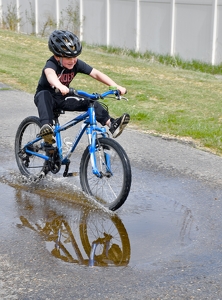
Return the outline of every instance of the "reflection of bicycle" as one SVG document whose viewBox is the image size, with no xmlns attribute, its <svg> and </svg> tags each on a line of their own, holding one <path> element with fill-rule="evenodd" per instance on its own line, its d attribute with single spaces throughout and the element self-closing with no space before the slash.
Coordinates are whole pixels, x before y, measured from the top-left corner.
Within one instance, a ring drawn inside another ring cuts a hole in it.
<svg viewBox="0 0 222 300">
<path fill-rule="evenodd" d="M 116 215 L 106 217 L 99 215 L 91 214 L 87 213 L 83 213 L 79 221 L 79 232 L 75 222 L 71 226 L 65 218 L 54 213 L 52 217 L 45 221 L 37 222 L 33 224 L 24 216 L 19 217 L 23 226 L 27 227 L 39 233 L 47 243 L 52 243 L 50 251 L 53 256 L 66 262 L 75 263 L 92 266 L 125 266 L 129 263 L 130 255 L 130 244 L 127 232 L 122 222 Z M 84 258 L 83 251 L 81 252 L 79 243 L 81 242 L 86 254 L 88 258 Z M 78 239 L 78 232 L 80 235 L 80 239 Z"/>
<path fill-rule="evenodd" d="M 74 176 L 74 172 L 69 172 L 70 158 L 77 146 L 85 131 L 86 132 L 89 144 L 83 153 L 80 164 L 79 175 L 81 184 L 83 191 L 92 196 L 98 201 L 113 211 L 119 208 L 126 200 L 130 190 L 131 184 L 131 169 L 129 160 L 127 155 L 123 148 L 114 140 L 108 137 L 105 127 L 98 127 L 95 116 L 94 105 L 94 101 L 101 99 L 111 95 L 118 100 L 122 99 L 118 91 L 112 89 L 102 94 L 89 94 L 83 91 L 74 91 L 79 95 L 92 99 L 87 111 L 81 114 L 63 125 L 60 125 L 58 118 L 63 111 L 58 111 L 54 112 L 54 133 L 56 140 L 56 147 L 50 146 L 49 148 L 38 135 L 41 125 L 38 117 L 32 116 L 25 118 L 21 123 L 17 131 L 15 141 L 15 154 L 18 167 L 21 173 L 27 177 L 36 179 L 43 177 L 49 172 L 55 174 L 59 172 L 63 164 L 65 168 L 63 175 L 65 177 Z M 61 132 L 75 125 L 83 120 L 83 123 L 77 135 L 70 145 L 68 152 L 64 156 L 64 151 L 61 138 Z"/>
<path fill-rule="evenodd" d="M 95 216 L 94 214 L 83 214 L 80 225 L 80 235 L 83 247 L 86 253 L 90 258 L 89 265 L 94 265 L 94 261 L 102 263 L 104 266 L 112 264 L 120 266 L 127 265 L 129 261 L 130 257 L 130 244 L 127 232 L 122 222 L 116 215 L 109 218 L 110 219 L 99 216 Z"/>
</svg>

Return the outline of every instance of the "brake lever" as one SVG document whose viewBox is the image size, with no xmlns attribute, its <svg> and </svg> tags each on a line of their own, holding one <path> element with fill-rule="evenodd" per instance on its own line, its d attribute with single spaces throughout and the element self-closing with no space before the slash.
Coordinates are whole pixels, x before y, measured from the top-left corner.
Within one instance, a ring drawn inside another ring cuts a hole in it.
<svg viewBox="0 0 222 300">
<path fill-rule="evenodd" d="M 128 101 L 128 98 L 125 97 L 121 95 L 121 94 L 120 90 L 117 90 L 118 93 L 116 95 L 116 99 L 119 100 L 123 100 Z M 127 89 L 125 93 L 126 95 L 127 91 Z"/>
<path fill-rule="evenodd" d="M 117 98 L 115 99 L 119 100 L 123 100 L 128 101 L 128 98 L 127 98 L 123 96 L 119 95 L 115 97 Z"/>
<path fill-rule="evenodd" d="M 122 96 L 121 99 L 126 100 L 124 101 L 129 101 L 128 98 Z"/>
</svg>

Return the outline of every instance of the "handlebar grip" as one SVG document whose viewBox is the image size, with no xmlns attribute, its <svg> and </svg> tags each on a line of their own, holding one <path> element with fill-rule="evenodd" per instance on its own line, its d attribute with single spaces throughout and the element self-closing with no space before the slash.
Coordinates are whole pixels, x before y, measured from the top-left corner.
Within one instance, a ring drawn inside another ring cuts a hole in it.
<svg viewBox="0 0 222 300">
<path fill-rule="evenodd" d="M 121 95 L 121 94 L 120 90 L 116 89 L 118 88 L 114 86 L 109 86 L 109 90 L 116 91 L 118 91 L 118 94 Z M 125 93 L 126 95 L 127 93 L 127 89 Z M 116 94 L 115 92 L 116 96 L 119 96 Z"/>
<path fill-rule="evenodd" d="M 76 95 L 76 92 L 74 88 L 69 88 L 69 92 L 68 93 L 70 96 L 75 95 Z M 55 88 L 55 93 L 59 93 L 60 92 L 58 88 Z"/>
<path fill-rule="evenodd" d="M 71 95 L 71 96 L 76 94 L 75 89 L 73 88 L 69 88 L 69 95 Z"/>
</svg>

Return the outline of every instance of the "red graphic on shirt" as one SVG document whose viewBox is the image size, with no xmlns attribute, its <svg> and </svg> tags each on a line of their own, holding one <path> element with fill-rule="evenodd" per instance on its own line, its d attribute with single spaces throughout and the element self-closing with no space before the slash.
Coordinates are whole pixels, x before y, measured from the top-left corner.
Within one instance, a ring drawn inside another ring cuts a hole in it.
<svg viewBox="0 0 222 300">
<path fill-rule="evenodd" d="M 60 81 L 63 85 L 69 86 L 70 82 L 71 82 L 75 75 L 74 72 L 70 72 L 72 73 L 59 74 L 58 77 Z"/>
</svg>

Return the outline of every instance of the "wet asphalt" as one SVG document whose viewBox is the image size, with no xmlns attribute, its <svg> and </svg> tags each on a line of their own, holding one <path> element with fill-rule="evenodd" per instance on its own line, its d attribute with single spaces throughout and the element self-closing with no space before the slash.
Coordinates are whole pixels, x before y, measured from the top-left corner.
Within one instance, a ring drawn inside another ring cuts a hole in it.
<svg viewBox="0 0 222 300">
<path fill-rule="evenodd" d="M 194 147 L 189 142 L 150 136 L 129 126 L 118 140 L 128 154 L 131 161 L 133 178 L 131 192 L 124 206 L 114 214 L 101 210 L 82 197 L 77 177 L 67 182 L 58 175 L 35 185 L 24 182 L 19 174 L 14 157 L 14 139 L 17 128 L 22 119 L 30 115 L 36 115 L 37 111 L 33 103 L 33 95 L 8 88 L 0 83 L 1 118 L 0 159 L 0 269 L 0 299 L 222 299 L 222 248 L 221 223 L 222 179 L 222 158 Z M 87 237 L 91 243 L 94 232 L 110 232 L 116 232 L 115 248 L 109 254 L 109 260 L 105 260 L 103 256 L 97 257 L 98 262 L 89 267 L 89 248 Z M 59 234 L 54 230 L 54 236 L 49 234 L 59 223 L 66 227 L 67 238 L 60 242 L 69 252 L 65 255 L 55 247 L 55 237 Z M 74 164 L 78 170 L 78 160 L 86 145 L 79 145 Z M 62 120 L 70 119 L 70 114 L 66 114 Z M 83 234 L 83 228 L 87 229 L 88 237 Z M 119 242 L 122 251 L 116 246 Z M 73 236 L 78 246 L 76 249 Z"/>
</svg>

